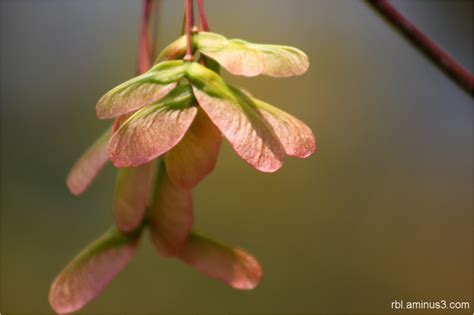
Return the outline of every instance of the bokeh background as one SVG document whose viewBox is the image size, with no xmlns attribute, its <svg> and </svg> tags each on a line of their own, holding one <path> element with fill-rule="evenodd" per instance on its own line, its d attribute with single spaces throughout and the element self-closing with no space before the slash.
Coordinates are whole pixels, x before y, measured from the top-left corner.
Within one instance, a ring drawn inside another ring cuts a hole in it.
<svg viewBox="0 0 474 315">
<path fill-rule="evenodd" d="M 207 12 L 213 31 L 257 42 L 281 43 L 298 47 L 308 54 L 312 65 L 305 76 L 286 79 L 264 77 L 243 79 L 224 74 L 227 79 L 304 120 L 315 132 L 320 150 L 307 160 L 287 159 L 284 168 L 275 174 L 261 174 L 245 165 L 225 144 L 216 170 L 195 192 L 196 229 L 227 243 L 241 246 L 256 255 L 263 265 L 265 277 L 260 287 L 252 292 L 236 292 L 222 283 L 210 280 L 179 262 L 158 257 L 146 238 L 137 256 L 100 296 L 78 314 L 282 314 L 389 313 L 392 300 L 469 301 L 473 309 L 473 104 L 471 96 L 454 83 L 374 11 L 367 3 L 357 1 L 303 0 L 207 0 Z M 91 1 L 35 0 L 1 1 L 1 314 L 53 314 L 46 300 L 52 279 L 79 250 L 102 233 L 112 223 L 111 204 L 115 172 L 110 165 L 80 199 L 69 194 L 64 184 L 67 171 L 76 159 L 109 124 L 96 118 L 94 104 L 105 91 L 134 75 L 141 2 L 110 0 Z M 393 1 L 393 3 L 473 73 L 473 1 Z M 158 34 L 160 49 L 179 35 L 182 17 L 182 1 L 162 0 Z"/>
</svg>

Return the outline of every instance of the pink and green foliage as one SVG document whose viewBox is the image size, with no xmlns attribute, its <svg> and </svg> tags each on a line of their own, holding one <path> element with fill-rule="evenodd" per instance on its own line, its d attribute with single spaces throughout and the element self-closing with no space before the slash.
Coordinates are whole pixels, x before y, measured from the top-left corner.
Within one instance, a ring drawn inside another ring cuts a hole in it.
<svg viewBox="0 0 474 315">
<path fill-rule="evenodd" d="M 178 144 L 164 156 L 165 162 L 166 170 L 171 182 L 175 185 L 187 189 L 191 189 L 197 185 L 200 181 L 212 172 L 217 162 L 218 155 L 222 140 L 222 135 L 202 109 L 198 109 L 196 116 L 191 126 Z"/>
<path fill-rule="evenodd" d="M 101 292 L 107 285 L 119 272 L 123 270 L 133 257 L 136 252 L 141 232 L 141 228 L 137 229 L 132 235 L 126 235 L 122 233 L 116 228 L 112 228 L 101 237 L 92 243 L 70 262 L 52 284 L 49 296 L 49 301 L 51 305 L 56 312 L 61 314 L 73 312 L 81 308 Z"/>
<path fill-rule="evenodd" d="M 193 211 L 192 194 L 191 190 L 179 187 L 172 183 L 162 161 L 161 164 L 161 170 L 157 177 L 154 195 L 154 198 L 151 203 L 150 208 L 149 222 L 151 239 L 157 250 L 162 256 L 169 257 L 177 256 L 180 252 L 192 228 L 193 220 Z"/>
<path fill-rule="evenodd" d="M 263 274 L 260 265 L 256 259 L 245 251 L 238 248 L 234 248 L 228 247 L 194 232 L 189 235 L 178 257 L 195 269 L 211 278 L 221 280 L 236 289 L 249 290 L 257 287 Z"/>
<path fill-rule="evenodd" d="M 154 171 L 154 163 L 148 163 L 138 167 L 132 168 L 123 168 L 119 169 L 116 184 L 113 203 L 113 211 L 116 225 L 121 231 L 128 232 L 132 232 L 142 223 L 147 205 L 148 204 L 149 192 L 151 188 L 152 178 Z"/>
<path fill-rule="evenodd" d="M 300 50 L 293 47 L 277 45 L 273 45 L 257 44 L 238 39 L 228 39 L 219 34 L 208 32 L 199 32 L 193 36 L 193 47 L 202 54 L 215 60 L 228 71 L 235 75 L 249 76 L 266 75 L 276 77 L 286 77 L 300 75 L 307 71 L 309 64 L 308 58 L 305 53 Z M 185 37 L 182 36 L 163 50 L 157 61 L 169 60 L 178 58 L 184 56 L 186 49 L 186 44 Z"/>
<path fill-rule="evenodd" d="M 68 175 L 66 182 L 68 188 L 73 195 L 81 195 L 89 186 L 108 160 L 108 143 L 111 132 L 108 128 L 94 143 L 81 157 L 72 168 Z"/>
<path fill-rule="evenodd" d="M 104 133 L 72 168 L 67 180 L 67 185 L 72 194 L 78 195 L 84 192 L 108 160 L 119 169 L 113 203 L 115 226 L 81 253 L 58 275 L 51 288 L 50 303 L 55 311 L 62 314 L 77 311 L 99 294 L 112 279 L 124 268 L 134 255 L 143 229 L 149 229 L 150 238 L 160 256 L 179 259 L 210 278 L 221 280 L 233 288 L 246 290 L 256 288 L 262 277 L 262 268 L 256 259 L 244 250 L 226 246 L 192 231 L 194 221 L 192 191 L 215 168 L 223 137 L 227 140 L 240 158 L 259 171 L 272 173 L 282 167 L 285 155 L 306 159 L 316 150 L 315 139 L 310 128 L 298 119 L 283 111 L 254 97 L 244 90 L 228 85 L 219 74 L 219 66 L 236 75 L 253 76 L 262 74 L 278 77 L 284 77 L 303 74 L 309 67 L 308 57 L 301 51 L 293 47 L 249 43 L 242 40 L 229 40 L 206 29 L 192 33 L 187 22 L 187 34 L 165 48 L 153 66 L 147 71 L 107 92 L 98 102 L 96 108 L 97 116 L 102 119 L 114 119 L 112 127 Z M 139 70 L 152 59 L 146 40 L 141 44 Z M 193 3 L 187 0 L 187 9 Z M 194 61 L 195 54 L 200 60 Z"/>
<path fill-rule="evenodd" d="M 197 111 L 191 89 L 188 85 L 179 85 L 166 96 L 162 99 L 142 108 L 133 114 L 124 122 L 120 126 L 112 136 L 109 145 L 109 156 L 115 167 L 136 167 L 148 162 L 164 154 L 176 145 L 181 140 L 192 123 Z"/>
</svg>

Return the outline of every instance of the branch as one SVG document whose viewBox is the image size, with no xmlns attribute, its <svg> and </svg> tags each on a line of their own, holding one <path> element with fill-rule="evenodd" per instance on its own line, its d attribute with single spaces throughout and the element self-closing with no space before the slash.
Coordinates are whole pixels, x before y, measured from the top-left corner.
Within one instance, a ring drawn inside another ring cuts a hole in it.
<svg viewBox="0 0 474 315">
<path fill-rule="evenodd" d="M 187 44 L 186 50 L 186 54 L 183 59 L 183 60 L 188 61 L 193 61 L 194 57 L 193 58 L 192 47 L 192 33 L 191 35 L 193 25 L 194 23 L 193 0 L 186 0 L 185 3 L 185 11 L 186 15 L 185 28 Z"/>
<path fill-rule="evenodd" d="M 207 32 L 210 30 L 206 14 L 203 2 L 203 0 L 198 0 L 198 5 L 200 17 L 201 27 L 202 25 L 202 30 Z"/>
<path fill-rule="evenodd" d="M 141 27 L 139 41 L 137 70 L 138 74 L 144 73 L 150 68 L 151 64 L 151 54 L 149 42 L 148 30 L 150 22 L 150 18 L 152 9 L 153 0 L 143 0 L 143 11 L 141 23 Z"/>
<path fill-rule="evenodd" d="M 385 18 L 389 20 L 411 40 L 415 44 L 427 54 L 434 63 L 448 74 L 458 83 L 472 95 L 474 88 L 474 76 L 445 51 L 419 29 L 404 16 L 387 0 L 372 0 L 368 2 L 373 5 Z"/>
<path fill-rule="evenodd" d="M 149 50 L 150 52 L 150 64 L 152 64 L 156 58 L 157 54 L 156 50 L 158 37 L 158 22 L 160 6 L 160 0 L 153 0 L 153 6 L 152 17 L 153 23 L 151 23 L 152 28 L 150 44 Z"/>
</svg>

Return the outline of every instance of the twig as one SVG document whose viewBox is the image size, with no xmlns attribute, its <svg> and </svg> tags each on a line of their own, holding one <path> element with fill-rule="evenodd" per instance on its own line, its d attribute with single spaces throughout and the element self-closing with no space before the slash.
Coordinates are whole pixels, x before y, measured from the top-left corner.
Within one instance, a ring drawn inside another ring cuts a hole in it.
<svg viewBox="0 0 474 315">
<path fill-rule="evenodd" d="M 203 0 L 198 0 L 198 5 L 200 17 L 201 26 L 203 31 L 207 31 L 206 32 L 210 30 L 206 14 L 203 2 Z"/>
<path fill-rule="evenodd" d="M 180 35 L 183 35 L 185 33 L 186 17 L 186 10 L 185 10 L 183 15 L 181 28 Z"/>
<path fill-rule="evenodd" d="M 153 10 L 152 15 L 153 23 L 151 24 L 152 28 L 150 44 L 150 65 L 156 58 L 156 52 L 158 36 L 158 22 L 160 6 L 160 0 L 153 0 Z"/>
<path fill-rule="evenodd" d="M 391 21 L 396 27 L 404 32 L 409 38 L 409 39 L 425 52 L 432 60 L 436 64 L 447 73 L 472 95 L 474 88 L 474 76 L 445 51 L 440 47 L 419 29 L 404 16 L 387 0 L 374 0 L 369 1 L 383 16 Z"/>
<path fill-rule="evenodd" d="M 185 3 L 186 21 L 185 25 L 186 39 L 187 45 L 186 50 L 186 54 L 183 59 L 183 60 L 188 61 L 193 61 L 194 59 L 192 51 L 192 33 L 191 35 L 193 25 L 194 23 L 193 0 L 186 0 Z"/>
<path fill-rule="evenodd" d="M 150 48 L 148 35 L 148 31 L 153 0 L 143 0 L 143 11 L 141 23 L 141 27 L 139 40 L 138 55 L 138 59 L 137 70 L 138 74 L 144 73 L 150 68 L 151 64 Z"/>
</svg>

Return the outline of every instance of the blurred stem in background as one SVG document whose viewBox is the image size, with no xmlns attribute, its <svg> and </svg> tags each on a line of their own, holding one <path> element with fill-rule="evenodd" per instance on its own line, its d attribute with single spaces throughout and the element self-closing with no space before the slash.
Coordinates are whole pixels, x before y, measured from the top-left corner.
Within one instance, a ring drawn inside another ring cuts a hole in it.
<svg viewBox="0 0 474 315">
<path fill-rule="evenodd" d="M 202 30 L 207 32 L 210 31 L 210 30 L 203 2 L 203 0 L 198 0 L 198 5 L 200 17 L 200 21 Z"/>
<path fill-rule="evenodd" d="M 138 52 L 137 73 L 140 74 L 146 72 L 151 66 L 156 56 L 157 33 L 158 21 L 159 0 L 143 0 L 143 10 L 140 33 L 139 42 Z M 150 28 L 152 29 L 150 33 Z"/>
<path fill-rule="evenodd" d="M 459 84 L 463 88 L 470 94 L 472 95 L 474 88 L 474 76 L 445 51 L 440 47 L 394 7 L 388 0 L 372 0 L 368 2 L 375 8 L 387 19 L 392 22 L 394 26 L 402 32 L 419 48 L 439 67 Z"/>
</svg>

